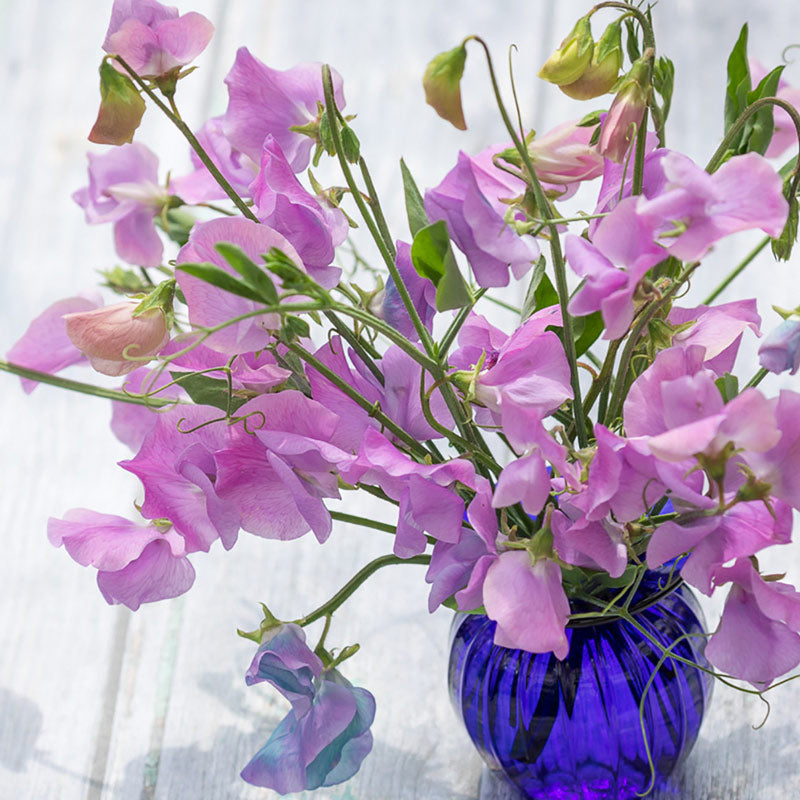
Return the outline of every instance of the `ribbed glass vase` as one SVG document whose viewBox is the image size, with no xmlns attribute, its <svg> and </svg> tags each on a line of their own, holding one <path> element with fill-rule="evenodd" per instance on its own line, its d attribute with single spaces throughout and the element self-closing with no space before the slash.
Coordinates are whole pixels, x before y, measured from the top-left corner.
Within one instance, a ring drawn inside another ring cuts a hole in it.
<svg viewBox="0 0 800 800">
<path fill-rule="evenodd" d="M 457 615 L 452 625 L 449 682 L 451 698 L 475 745 L 496 778 L 512 783 L 525 798 L 568 800 L 625 800 L 652 788 L 663 787 L 694 746 L 711 694 L 713 677 L 695 667 L 662 656 L 665 648 L 690 661 L 707 667 L 703 654 L 705 621 L 693 595 L 685 585 L 663 594 L 664 574 L 647 573 L 632 609 L 636 623 L 661 645 L 657 646 L 631 623 L 620 618 L 566 630 L 570 641 L 569 655 L 561 662 L 551 654 L 536 654 L 493 645 L 495 623 L 482 615 Z"/>
</svg>

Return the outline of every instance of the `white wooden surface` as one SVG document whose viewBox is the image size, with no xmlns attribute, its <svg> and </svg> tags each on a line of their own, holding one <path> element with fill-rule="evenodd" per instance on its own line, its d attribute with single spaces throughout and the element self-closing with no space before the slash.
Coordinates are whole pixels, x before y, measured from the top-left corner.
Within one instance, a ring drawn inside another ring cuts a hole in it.
<svg viewBox="0 0 800 800">
<path fill-rule="evenodd" d="M 242 678 L 253 648 L 234 632 L 258 623 L 257 601 L 266 600 L 279 616 L 294 617 L 318 605 L 364 562 L 389 548 L 382 536 L 338 526 L 324 550 L 309 539 L 293 543 L 266 542 L 244 535 L 233 551 L 194 558 L 198 580 L 187 597 L 131 613 L 106 606 L 89 573 L 46 542 L 46 519 L 77 505 L 125 515 L 139 489 L 133 477 L 113 465 L 130 454 L 107 432 L 107 403 L 42 387 L 26 399 L 14 378 L 0 376 L 2 464 L 0 506 L 0 800 L 103 800 L 273 798 L 272 793 L 243 785 L 237 774 L 285 711 L 267 687 L 247 689 Z M 473 51 L 467 65 L 466 135 L 445 126 L 423 103 L 418 79 L 429 57 L 474 32 L 487 37 L 502 67 L 508 43 L 518 44 L 517 78 L 524 115 L 541 132 L 580 108 L 553 89 L 532 81 L 536 68 L 588 4 L 572 0 L 531 0 L 381 3 L 310 0 L 199 0 L 191 6 L 216 22 L 218 34 L 189 84 L 195 99 L 180 102 L 187 118 L 197 125 L 226 106 L 221 80 L 241 43 L 272 65 L 285 68 L 301 60 L 329 60 L 344 76 L 349 111 L 358 113 L 357 130 L 397 232 L 404 235 L 396 158 L 403 154 L 422 185 L 437 183 L 454 161 L 458 147 L 473 152 L 504 137 L 490 101 L 484 65 Z M 108 229 L 86 227 L 69 194 L 85 182 L 85 137 L 96 112 L 96 71 L 111 2 L 58 3 L 53 0 L 0 0 L 0 351 L 5 351 L 46 304 L 94 284 L 94 270 L 116 263 Z M 296 797 L 350 800 L 472 800 L 479 796 L 481 765 L 449 707 L 444 686 L 449 611 L 427 616 L 422 568 L 410 566 L 375 577 L 338 618 L 331 635 L 340 644 L 359 641 L 363 651 L 348 664 L 347 676 L 374 692 L 378 702 L 373 753 L 350 784 Z M 788 0 L 766 4 L 662 0 L 656 11 L 660 49 L 674 57 L 678 73 L 670 143 L 704 162 L 720 129 L 725 58 L 743 19 L 750 17 L 752 52 L 772 64 L 800 30 L 800 6 Z M 771 719 L 761 731 L 750 730 L 762 715 L 761 703 L 719 686 L 700 740 L 674 795 L 689 800 L 787 800 L 800 794 L 800 725 L 796 718 L 800 688 L 791 683 L 775 692 Z M 759 294 L 767 327 L 776 321 L 768 306 L 800 304 L 797 264 L 775 265 L 766 257 L 735 288 Z M 162 154 L 162 171 L 186 163 L 185 147 L 166 125 L 149 115 L 139 136 Z M 745 251 L 752 236 L 718 248 L 714 266 L 696 280 L 697 300 Z M 776 559 L 800 579 L 800 550 Z M 347 508 L 376 516 L 382 512 L 362 499 Z M 786 75 L 800 85 L 800 68 L 790 68 Z"/>
</svg>

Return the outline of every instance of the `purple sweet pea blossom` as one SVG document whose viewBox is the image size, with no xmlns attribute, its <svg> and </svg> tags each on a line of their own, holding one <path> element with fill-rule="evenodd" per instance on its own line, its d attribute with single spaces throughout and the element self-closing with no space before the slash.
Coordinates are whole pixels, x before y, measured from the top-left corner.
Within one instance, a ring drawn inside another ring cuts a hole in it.
<svg viewBox="0 0 800 800">
<path fill-rule="evenodd" d="M 498 148 L 494 147 L 483 151 L 473 158 L 460 151 L 457 164 L 437 187 L 425 192 L 425 210 L 431 221 L 444 220 L 453 241 L 466 257 L 479 285 L 483 287 L 497 287 L 509 285 L 509 268 L 515 278 L 521 278 L 539 256 L 539 246 L 531 236 L 519 237 L 505 221 L 505 214 L 509 207 L 502 201 L 523 194 L 525 189 L 524 183 L 494 166 L 491 158 Z"/>
<path fill-rule="evenodd" d="M 240 514 L 242 527 L 249 532 L 268 538 L 292 539 L 312 530 L 320 542 L 325 542 L 332 529 L 331 517 L 323 502 L 323 498 L 338 498 L 338 469 L 353 460 L 353 456 L 341 448 L 340 417 L 294 389 L 255 397 L 236 412 L 246 419 L 246 427 L 236 426 L 229 444 L 215 453 L 218 475 L 215 488 L 221 497 L 232 504 Z"/>
<path fill-rule="evenodd" d="M 425 327 L 431 332 L 435 313 L 436 288 L 430 280 L 419 275 L 413 265 L 410 254 L 410 244 L 397 240 L 396 245 L 397 254 L 395 262 L 400 276 Z M 403 302 L 393 278 L 390 275 L 387 279 L 381 303 L 380 316 L 399 332 L 412 341 L 418 341 L 419 337 Z"/>
<path fill-rule="evenodd" d="M 499 558 L 490 565 L 483 586 L 483 598 L 488 617 L 498 622 L 493 641 L 498 646 L 525 650 L 535 653 L 553 652 L 558 659 L 562 660 L 568 655 L 569 645 L 565 630 L 570 611 L 569 603 L 562 585 L 561 569 L 553 560 L 540 559 L 533 564 L 527 551 L 511 550 L 500 554 Z"/>
<path fill-rule="evenodd" d="M 748 558 L 739 558 L 732 566 L 719 568 L 714 575 L 716 584 L 733 583 L 725 605 L 719 627 L 706 644 L 705 654 L 709 661 L 720 670 L 762 689 L 800 663 L 800 594 L 788 584 L 775 580 L 766 581 L 759 575 Z"/>
<path fill-rule="evenodd" d="M 258 172 L 258 164 L 241 152 L 235 149 L 225 135 L 223 129 L 224 117 L 218 116 L 208 120 L 195 135 L 210 159 L 240 197 L 250 198 L 249 188 Z M 227 194 L 208 170 L 194 150 L 190 148 L 190 155 L 193 171 L 184 176 L 170 178 L 169 191 L 178 196 L 186 203 L 193 204 L 227 198 Z"/>
<path fill-rule="evenodd" d="M 318 104 L 324 100 L 321 72 L 322 65 L 318 63 L 304 63 L 285 71 L 272 69 L 251 54 L 247 48 L 242 47 L 237 52 L 235 63 L 225 79 L 229 94 L 229 103 L 224 118 L 223 129 L 233 147 L 247 155 L 256 163 L 260 162 L 263 144 L 268 135 L 272 135 L 280 146 L 293 171 L 300 172 L 308 165 L 313 142 L 307 135 L 289 130 L 293 127 L 306 125 L 315 121 L 318 115 Z M 335 103 L 340 110 L 345 106 L 341 77 L 333 70 L 332 75 Z"/>
<path fill-rule="evenodd" d="M 760 501 L 738 503 L 723 515 L 700 518 L 684 525 L 669 521 L 658 526 L 648 545 L 647 560 L 649 568 L 654 569 L 687 551 L 691 553 L 681 568 L 681 577 L 709 597 L 714 589 L 715 571 L 733 559 L 750 557 L 768 546 L 791 542 L 792 512 L 788 505 L 774 498 L 771 502 L 771 511 Z"/>
<path fill-rule="evenodd" d="M 630 198 L 619 203 L 614 210 L 597 228 L 591 243 L 576 235 L 568 235 L 565 244 L 566 259 L 573 269 L 585 282 L 569 303 L 569 312 L 577 316 L 584 316 L 600 310 L 605 327 L 603 338 L 616 339 L 624 335 L 630 326 L 634 315 L 634 294 L 639 283 L 650 268 L 666 257 L 665 251 L 654 242 L 654 226 L 637 213 L 637 198 Z"/>
<path fill-rule="evenodd" d="M 674 305 L 668 317 L 668 322 L 673 325 L 681 325 L 690 321 L 695 322 L 690 328 L 674 335 L 673 344 L 684 348 L 696 345 L 705 347 L 704 365 L 720 376 L 732 371 L 743 333 L 749 328 L 759 337 L 761 320 L 757 310 L 756 299 L 745 299 L 715 306 L 698 306 L 694 308 L 681 308 Z"/>
<path fill-rule="evenodd" d="M 451 543 L 438 540 L 434 545 L 430 564 L 425 577 L 427 583 L 432 584 L 428 604 L 431 613 L 448 597 L 454 596 L 459 608 L 468 611 L 481 606 L 483 582 L 488 568 L 497 558 L 498 521 L 496 512 L 492 506 L 492 490 L 487 479 L 480 477 L 476 479 L 477 492 L 467 508 L 466 516 L 471 527 L 463 529 L 459 542 Z"/>
<path fill-rule="evenodd" d="M 388 439 L 370 427 L 366 432 L 357 458 L 340 471 L 343 479 L 353 485 L 359 482 L 378 486 L 390 497 L 399 503 L 398 525 L 394 543 L 394 553 L 404 559 L 423 553 L 427 543 L 426 534 L 450 544 L 460 541 L 465 502 L 454 490 L 456 482 L 472 488 L 475 484 L 475 468 L 469 460 L 457 458 L 443 463 L 428 465 L 418 463 L 397 449 Z"/>
<path fill-rule="evenodd" d="M 176 8 L 163 5 L 155 0 L 114 0 L 110 21 L 103 47 L 104 52 L 121 56 L 134 71 L 144 77 L 158 77 L 189 63 L 204 50 L 213 35 L 214 27 L 208 19 L 195 11 L 179 16 Z"/>
<path fill-rule="evenodd" d="M 85 357 L 75 346 L 67 335 L 63 318 L 66 313 L 92 310 L 101 305 L 102 301 L 99 295 L 69 297 L 53 303 L 31 322 L 23 336 L 13 345 L 6 355 L 7 360 L 12 363 L 42 372 L 54 374 L 69 366 L 85 361 Z M 21 378 L 22 387 L 26 393 L 31 393 L 38 383 L 29 379 Z"/>
<path fill-rule="evenodd" d="M 121 145 L 101 154 L 89 153 L 89 184 L 75 192 L 72 197 L 84 210 L 87 224 L 113 223 L 115 245 L 118 255 L 127 262 L 146 267 L 160 266 L 164 247 L 154 225 L 154 217 L 159 213 L 167 199 L 167 194 L 158 184 L 158 160 L 155 154 L 145 146 L 135 142 Z"/>
<path fill-rule="evenodd" d="M 303 630 L 294 624 L 284 624 L 267 634 L 246 674 L 247 686 L 264 681 L 270 683 L 292 704 L 292 708 L 265 744 L 242 771 L 241 775 L 248 783 L 272 789 L 282 794 L 338 784 L 351 778 L 372 748 L 372 734 L 368 730 L 374 718 L 375 702 L 369 691 L 354 687 L 335 669 L 324 671 L 321 659 L 306 645 Z"/>
<path fill-rule="evenodd" d="M 785 320 L 768 334 L 758 349 L 759 362 L 761 367 L 775 373 L 780 373 L 789 370 L 791 375 L 795 375 L 800 367 L 800 319 L 792 318 Z"/>
<path fill-rule="evenodd" d="M 349 229 L 348 221 L 341 211 L 307 192 L 295 175 L 276 139 L 269 134 L 264 142 L 258 175 L 250 187 L 250 192 L 254 200 L 256 214 L 261 221 L 286 238 L 295 248 L 312 278 L 326 288 L 331 288 L 338 283 L 341 273 L 341 268 L 330 266 L 335 254 L 335 248 L 345 240 Z"/>
<path fill-rule="evenodd" d="M 151 524 L 141 526 L 118 516 L 103 514 L 85 509 L 72 509 L 61 519 L 51 518 L 48 523 L 48 538 L 54 546 L 64 546 L 71 557 L 83 566 L 95 566 L 98 570 L 97 581 L 102 594 L 109 604 L 122 603 L 135 612 L 142 603 L 175 597 L 187 591 L 194 581 L 195 571 L 187 559 L 184 539 L 173 530 L 166 530 Z"/>
<path fill-rule="evenodd" d="M 178 253 L 177 264 L 209 262 L 232 274 L 236 274 L 215 249 L 216 243 L 227 242 L 236 245 L 257 263 L 273 247 L 280 249 L 298 265 L 302 264 L 300 257 L 288 241 L 280 234 L 266 226 L 241 218 L 225 218 L 194 224 L 187 243 Z M 261 308 L 261 304 L 225 291 L 177 269 L 176 274 L 178 284 L 186 298 L 191 324 L 202 327 L 212 327 Z M 206 339 L 206 343 L 217 350 L 231 354 L 260 350 L 273 340 L 268 330 L 280 328 L 280 318 L 273 313 L 254 317 L 224 327 Z"/>
<path fill-rule="evenodd" d="M 158 415 L 155 425 L 146 435 L 136 456 L 132 459 L 119 462 L 120 466 L 138 476 L 144 487 L 144 501 L 141 508 L 143 515 L 150 519 L 169 519 L 177 532 L 185 539 L 187 552 L 208 551 L 215 539 L 221 539 L 224 549 L 230 549 L 237 539 L 240 521 L 238 512 L 233 505 L 219 495 L 215 488 L 216 472 L 214 453 L 223 448 L 229 440 L 229 434 L 224 423 L 203 424 L 220 417 L 219 410 L 211 407 L 185 405 Z M 187 433 L 181 431 L 195 429 Z"/>
</svg>

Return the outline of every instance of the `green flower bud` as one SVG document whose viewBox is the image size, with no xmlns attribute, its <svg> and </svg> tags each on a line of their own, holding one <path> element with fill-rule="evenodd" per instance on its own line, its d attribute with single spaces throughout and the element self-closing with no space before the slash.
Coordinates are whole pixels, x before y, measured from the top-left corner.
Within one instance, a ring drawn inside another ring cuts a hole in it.
<svg viewBox="0 0 800 800">
<path fill-rule="evenodd" d="M 466 57 L 466 48 L 463 44 L 455 48 L 435 56 L 428 65 L 423 76 L 423 84 L 427 103 L 433 107 L 437 114 L 461 130 L 467 130 L 463 114 L 460 89 L 460 81 L 463 74 Z"/>
<path fill-rule="evenodd" d="M 589 65 L 574 83 L 560 85 L 560 89 L 570 97 L 580 100 L 588 100 L 610 92 L 618 79 L 623 60 L 623 54 L 621 42 L 621 21 L 617 21 L 608 26 L 599 41 L 595 44 Z"/>
<path fill-rule="evenodd" d="M 97 118 L 88 138 L 93 142 L 103 144 L 121 145 L 132 141 L 134 133 L 140 123 L 145 110 L 145 103 L 131 79 L 117 71 L 105 58 L 100 65 L 100 83 L 101 103 Z"/>
<path fill-rule="evenodd" d="M 573 83 L 581 76 L 591 62 L 594 46 L 589 19 L 583 16 L 576 24 L 572 31 L 562 42 L 560 46 L 544 64 L 538 73 L 538 77 L 560 86 Z"/>
</svg>

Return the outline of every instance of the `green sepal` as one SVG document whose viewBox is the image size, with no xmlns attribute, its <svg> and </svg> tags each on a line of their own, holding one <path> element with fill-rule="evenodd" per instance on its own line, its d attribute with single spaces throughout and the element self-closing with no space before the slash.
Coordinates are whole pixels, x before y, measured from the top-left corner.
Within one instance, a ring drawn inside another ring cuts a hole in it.
<svg viewBox="0 0 800 800">
<path fill-rule="evenodd" d="M 231 393 L 226 380 L 215 378 L 200 374 L 171 371 L 170 375 L 195 403 L 215 407 L 221 410 L 234 412 L 246 402 L 246 398 L 239 397 Z"/>
<path fill-rule="evenodd" d="M 358 138 L 353 130 L 350 126 L 346 124 L 342 126 L 340 131 L 343 153 L 347 161 L 354 164 L 359 162 L 360 155 L 360 143 Z"/>
<path fill-rule="evenodd" d="M 289 315 L 285 315 L 280 334 L 281 340 L 288 343 L 297 339 L 303 339 L 310 337 L 310 326 L 305 320 L 297 316 Z"/>
<path fill-rule="evenodd" d="M 101 144 L 121 145 L 132 141 L 134 133 L 142 119 L 146 106 L 137 88 L 131 79 L 117 71 L 105 58 L 99 67 L 101 101 L 97 118 L 88 137 L 89 141 Z"/>
<path fill-rule="evenodd" d="M 734 399 L 739 393 L 739 385 L 738 378 L 730 373 L 726 372 L 722 377 L 716 379 L 715 383 L 721 395 L 724 402 L 727 403 Z"/>
<path fill-rule="evenodd" d="M 793 195 L 788 198 L 789 210 L 786 223 L 781 233 L 778 238 L 772 240 L 771 245 L 773 254 L 776 259 L 786 261 L 791 255 L 794 244 L 797 238 L 798 228 L 798 198 Z"/>
<path fill-rule="evenodd" d="M 459 130 L 466 130 L 461 98 L 460 82 L 463 75 L 467 52 L 464 43 L 455 48 L 439 54 L 430 61 L 423 76 L 423 84 L 426 102 L 435 110 L 438 115 L 452 124 Z"/>
<path fill-rule="evenodd" d="M 747 96 L 752 87 L 747 54 L 748 26 L 746 22 L 742 27 L 738 38 L 729 56 L 727 63 L 727 80 L 724 110 L 724 129 L 726 133 L 747 105 Z"/>
<path fill-rule="evenodd" d="M 154 219 L 155 223 L 168 237 L 172 241 L 183 247 L 188 241 L 190 233 L 196 221 L 195 217 L 182 209 L 168 208 L 165 212 L 157 215 Z"/>
<path fill-rule="evenodd" d="M 176 282 L 174 278 L 170 278 L 157 285 L 137 306 L 132 313 L 132 317 L 137 317 L 151 310 L 156 309 L 163 311 L 165 315 L 171 315 L 176 286 Z"/>
<path fill-rule="evenodd" d="M 406 211 L 408 219 L 410 231 L 413 237 L 423 228 L 430 224 L 424 208 L 424 203 L 423 198 L 413 177 L 403 159 L 401 157 L 400 165 L 404 189 Z"/>
<path fill-rule="evenodd" d="M 442 219 L 420 229 L 414 237 L 411 247 L 411 259 L 417 273 L 433 282 L 436 287 L 436 309 L 440 311 L 462 308 L 471 302 L 470 292 L 460 272 L 451 248 L 446 224 Z"/>
<path fill-rule="evenodd" d="M 477 608 L 465 611 L 459 608 L 454 596 L 451 596 L 442 601 L 441 605 L 447 608 L 457 612 L 469 614 L 479 614 L 486 615 L 486 608 L 482 605 L 477 607 Z"/>
<path fill-rule="evenodd" d="M 278 305 L 279 299 L 277 291 L 274 284 L 267 273 L 257 265 L 237 246 L 226 242 L 220 242 L 215 245 L 216 250 L 235 271 L 241 275 L 245 283 L 252 288 L 267 305 Z"/>
</svg>

